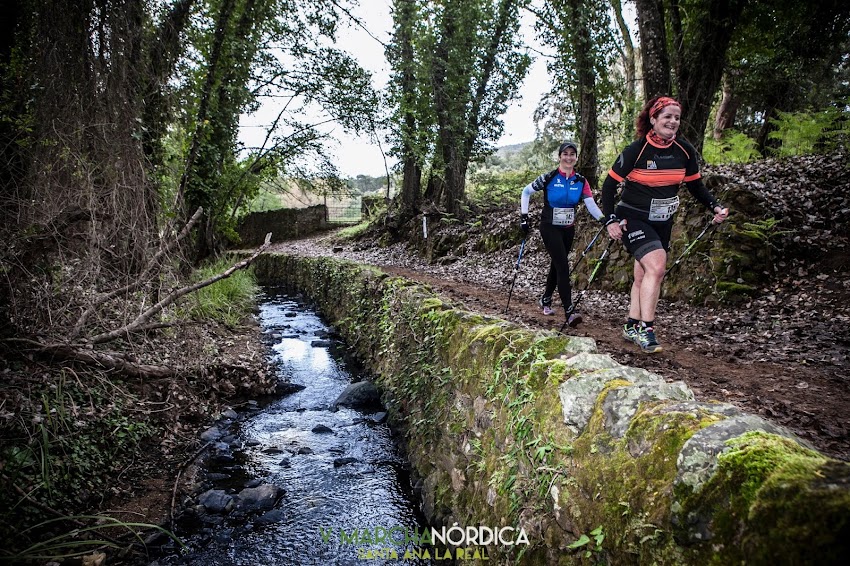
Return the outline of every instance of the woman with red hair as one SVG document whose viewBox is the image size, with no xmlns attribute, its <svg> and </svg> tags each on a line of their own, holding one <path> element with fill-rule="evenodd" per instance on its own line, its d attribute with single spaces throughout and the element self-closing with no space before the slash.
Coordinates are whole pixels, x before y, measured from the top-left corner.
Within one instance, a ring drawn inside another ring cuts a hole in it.
<svg viewBox="0 0 850 566">
<path fill-rule="evenodd" d="M 602 209 L 608 223 L 607 230 L 610 237 L 622 241 L 627 250 L 635 259 L 628 317 L 623 329 L 623 337 L 639 346 L 645 353 L 656 353 L 662 350 L 655 333 L 655 316 L 662 280 L 665 272 L 674 215 L 679 205 L 678 193 L 683 183 L 695 198 L 713 212 L 715 223 L 724 222 L 729 211 L 710 193 L 702 182 L 695 149 L 686 139 L 677 136 L 681 117 L 681 103 L 670 97 L 660 96 L 648 100 L 636 120 L 636 140 L 623 150 L 612 166 L 602 187 Z M 619 202 L 615 203 L 617 188 L 621 183 L 623 187 Z"/>
</svg>

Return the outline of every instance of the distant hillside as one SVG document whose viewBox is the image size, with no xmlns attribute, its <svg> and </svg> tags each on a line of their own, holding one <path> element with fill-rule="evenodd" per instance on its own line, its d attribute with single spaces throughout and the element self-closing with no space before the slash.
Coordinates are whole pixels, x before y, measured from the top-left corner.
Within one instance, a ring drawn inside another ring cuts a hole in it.
<svg viewBox="0 0 850 566">
<path fill-rule="evenodd" d="M 524 148 L 532 144 L 534 142 L 525 142 L 523 143 L 513 144 L 499 147 L 495 153 L 495 154 L 502 158 L 506 158 L 521 151 Z"/>
</svg>

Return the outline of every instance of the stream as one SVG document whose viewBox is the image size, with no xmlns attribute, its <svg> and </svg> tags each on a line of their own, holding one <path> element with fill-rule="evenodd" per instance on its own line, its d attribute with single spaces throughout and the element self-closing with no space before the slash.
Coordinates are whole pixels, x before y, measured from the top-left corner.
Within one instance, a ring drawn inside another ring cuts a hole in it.
<svg viewBox="0 0 850 566">
<path fill-rule="evenodd" d="M 427 526 L 412 488 L 409 465 L 396 445 L 381 408 L 358 410 L 342 407 L 334 410 L 334 402 L 347 386 L 366 377 L 358 362 L 347 355 L 345 344 L 305 302 L 268 286 L 261 300 L 259 316 L 270 358 L 281 380 L 304 388 L 236 417 L 216 444 L 218 457 L 206 458 L 206 501 L 221 501 L 221 507 L 247 487 L 270 486 L 283 489 L 262 513 L 235 513 L 226 509 L 215 515 L 205 508 L 202 520 L 178 522 L 177 533 L 187 548 L 180 551 L 168 546 L 150 566 L 183 565 L 234 565 L 431 564 L 434 558 L 417 552 L 416 539 Z"/>
</svg>

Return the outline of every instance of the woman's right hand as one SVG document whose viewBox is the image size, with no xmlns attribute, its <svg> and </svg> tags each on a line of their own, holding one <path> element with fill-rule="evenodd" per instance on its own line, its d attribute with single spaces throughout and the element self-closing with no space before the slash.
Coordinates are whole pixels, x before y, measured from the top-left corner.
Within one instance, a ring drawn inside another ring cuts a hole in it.
<svg viewBox="0 0 850 566">
<path fill-rule="evenodd" d="M 606 229 L 608 233 L 611 238 L 617 240 L 621 240 L 623 233 L 621 225 L 625 226 L 625 219 L 621 223 L 613 222 L 607 225 Z"/>
</svg>

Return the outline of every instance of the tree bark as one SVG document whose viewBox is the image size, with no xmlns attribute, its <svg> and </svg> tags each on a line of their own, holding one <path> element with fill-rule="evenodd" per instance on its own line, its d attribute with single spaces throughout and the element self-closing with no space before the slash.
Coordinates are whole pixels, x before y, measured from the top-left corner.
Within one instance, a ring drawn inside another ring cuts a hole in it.
<svg viewBox="0 0 850 566">
<path fill-rule="evenodd" d="M 681 132 L 694 146 L 697 151 L 701 151 L 714 97 L 718 90 L 726 60 L 726 55 L 734 32 L 745 4 L 745 0 L 714 0 L 706 3 L 705 9 L 697 11 L 698 15 L 690 24 L 694 31 L 684 49 L 678 82 L 679 97 L 683 107 Z"/>
<path fill-rule="evenodd" d="M 623 41 L 623 71 L 626 76 L 626 100 L 628 104 L 635 100 L 635 94 L 637 87 L 635 80 L 635 47 L 632 41 L 632 35 L 629 31 L 629 26 L 626 25 L 626 21 L 623 17 L 623 3 L 619 0 L 611 0 L 611 5 L 614 9 L 614 18 L 617 22 L 617 27 L 620 31 L 620 36 Z M 630 116 L 627 121 L 631 122 L 634 120 L 634 116 Z"/>
<path fill-rule="evenodd" d="M 576 73 L 578 78 L 579 98 L 578 124 L 580 153 L 577 165 L 578 172 L 585 176 L 592 188 L 596 188 L 598 184 L 598 173 L 599 159 L 597 146 L 598 118 L 596 96 L 596 80 L 591 39 L 588 33 L 578 32 L 576 36 L 577 46 L 575 60 Z M 579 28 L 590 28 L 586 25 L 581 25 L 582 20 L 588 12 L 584 5 L 586 0 L 569 0 L 569 4 L 579 21 Z"/>
<path fill-rule="evenodd" d="M 186 191 L 191 179 L 192 170 L 203 140 L 205 124 L 212 100 L 213 88 L 218 76 L 218 68 L 221 58 L 224 43 L 234 8 L 235 0 L 224 0 L 219 10 L 213 44 L 207 64 L 207 70 L 204 86 L 200 97 L 195 129 L 178 188 L 174 210 L 188 219 L 186 208 Z M 202 206 L 207 203 L 188 203 L 191 205 Z"/>
<path fill-rule="evenodd" d="M 641 50 L 643 92 L 645 101 L 657 95 L 671 95 L 672 87 L 671 76 L 666 34 L 666 28 L 662 0 L 635 0 Z"/>
<path fill-rule="evenodd" d="M 416 153 L 413 140 L 420 135 L 417 131 L 417 122 L 415 110 L 411 106 L 417 98 L 417 80 L 414 72 L 415 58 L 412 27 L 416 12 L 415 7 L 411 1 L 402 0 L 397 3 L 398 15 L 397 42 L 399 50 L 399 65 L 401 69 L 401 101 L 400 106 L 402 114 L 401 151 L 403 167 L 403 174 L 400 198 L 400 216 L 404 219 L 413 217 L 418 210 L 421 188 L 422 169 Z"/>
<path fill-rule="evenodd" d="M 737 110 L 739 106 L 739 102 L 736 98 L 733 89 L 731 81 L 727 75 L 724 75 L 722 82 L 722 98 L 716 113 L 714 126 L 713 137 L 716 141 L 721 141 L 724 131 L 734 126 Z"/>
</svg>

